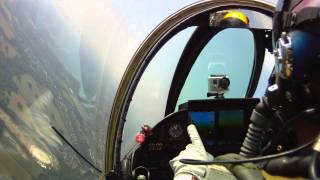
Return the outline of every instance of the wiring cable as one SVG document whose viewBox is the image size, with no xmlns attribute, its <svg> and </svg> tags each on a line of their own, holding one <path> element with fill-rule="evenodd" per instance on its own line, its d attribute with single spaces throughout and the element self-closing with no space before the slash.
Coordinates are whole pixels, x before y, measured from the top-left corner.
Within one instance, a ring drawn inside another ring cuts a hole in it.
<svg viewBox="0 0 320 180">
<path fill-rule="evenodd" d="M 288 120 L 289 121 L 284 121 L 284 119 L 281 114 L 281 112 L 277 111 L 275 113 L 276 118 L 281 122 L 283 122 L 282 127 L 279 129 L 284 129 L 288 128 L 288 126 L 298 119 L 304 116 L 305 115 L 310 115 L 319 114 L 319 106 L 315 107 L 308 108 L 302 111 L 295 116 Z M 276 142 L 276 139 L 274 138 L 280 137 L 286 132 L 284 131 L 279 131 L 266 145 L 262 150 L 262 152 L 264 152 L 273 145 L 274 142 Z"/>
<path fill-rule="evenodd" d="M 312 145 L 316 140 L 317 139 L 314 139 L 296 148 L 283 152 L 275 154 L 262 156 L 258 157 L 243 159 L 245 160 L 221 160 L 205 161 L 189 159 L 181 159 L 180 162 L 182 163 L 196 165 L 202 165 L 221 164 L 232 164 L 249 163 L 258 162 L 272 159 L 276 158 L 293 154 L 305 149 Z"/>
<path fill-rule="evenodd" d="M 274 145 L 274 143 L 278 141 L 277 140 L 276 138 L 281 137 L 284 132 L 285 134 L 285 131 L 280 131 L 276 134 L 269 140 L 264 147 L 261 147 L 261 141 L 265 138 L 265 134 L 269 127 L 272 120 L 264 116 L 264 113 L 261 113 L 255 110 L 253 110 L 251 118 L 252 123 L 249 126 L 249 128 L 239 154 L 245 157 L 251 157 L 258 156 Z M 304 116 L 305 115 L 311 115 L 318 114 L 320 108 L 317 106 L 314 107 L 310 107 L 302 111 L 293 117 L 286 121 L 284 119 L 282 116 L 280 111 L 276 111 L 272 113 L 274 113 L 274 120 L 276 120 L 282 124 L 280 125 L 282 130 L 287 128 L 291 123 Z"/>
</svg>

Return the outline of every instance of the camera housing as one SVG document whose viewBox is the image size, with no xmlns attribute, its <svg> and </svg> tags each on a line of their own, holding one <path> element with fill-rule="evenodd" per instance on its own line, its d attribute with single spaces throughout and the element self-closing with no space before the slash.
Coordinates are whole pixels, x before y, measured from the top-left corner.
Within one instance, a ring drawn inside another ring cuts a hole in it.
<svg viewBox="0 0 320 180">
<path fill-rule="evenodd" d="M 230 80 L 227 75 L 210 75 L 208 78 L 208 91 L 207 95 L 208 97 L 212 96 L 216 96 L 216 98 L 222 98 L 224 97 L 224 93 L 226 93 L 229 89 L 230 84 Z"/>
</svg>

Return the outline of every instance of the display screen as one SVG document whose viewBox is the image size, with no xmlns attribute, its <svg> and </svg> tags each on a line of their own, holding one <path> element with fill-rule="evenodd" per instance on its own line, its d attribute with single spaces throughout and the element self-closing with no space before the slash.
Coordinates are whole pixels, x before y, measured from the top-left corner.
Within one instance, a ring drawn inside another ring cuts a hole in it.
<svg viewBox="0 0 320 180">
<path fill-rule="evenodd" d="M 203 142 L 207 150 L 212 150 L 211 153 L 218 154 L 223 153 L 223 151 L 238 152 L 238 147 L 239 148 L 243 140 L 245 133 L 246 127 L 245 119 L 248 118 L 245 113 L 246 111 L 242 109 L 228 110 L 202 111 L 190 111 L 188 114 L 191 122 L 195 124 Z"/>
<path fill-rule="evenodd" d="M 200 131 L 206 130 L 213 130 L 216 128 L 243 128 L 244 124 L 244 110 L 220 110 L 222 111 L 210 112 L 189 112 L 189 117 L 191 120 L 196 126 Z"/>
<path fill-rule="evenodd" d="M 222 128 L 242 128 L 244 124 L 244 111 L 242 110 L 224 110 L 219 112 L 219 127 Z"/>
<path fill-rule="evenodd" d="M 203 130 L 212 130 L 214 127 L 216 117 L 215 116 L 215 112 L 190 112 L 189 114 L 189 118 L 190 116 L 192 122 L 195 124 L 198 129 L 202 131 Z"/>
<path fill-rule="evenodd" d="M 192 122 L 196 126 L 200 136 L 207 151 L 212 154 L 219 155 L 229 153 L 237 153 L 239 152 L 243 142 L 246 135 L 247 130 L 250 123 L 250 118 L 253 108 L 261 101 L 256 98 L 235 98 L 233 99 L 216 99 L 194 100 L 189 100 L 188 102 L 184 103 L 179 106 L 179 110 L 186 110 L 188 114 L 189 122 Z"/>
</svg>

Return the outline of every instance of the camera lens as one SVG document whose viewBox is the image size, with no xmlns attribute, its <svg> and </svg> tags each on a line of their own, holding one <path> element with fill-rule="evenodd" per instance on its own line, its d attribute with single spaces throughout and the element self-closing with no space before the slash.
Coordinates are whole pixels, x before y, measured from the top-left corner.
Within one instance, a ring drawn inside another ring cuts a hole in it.
<svg viewBox="0 0 320 180">
<path fill-rule="evenodd" d="M 224 89 L 228 89 L 229 85 L 230 85 L 230 83 L 229 79 L 224 77 L 221 81 L 221 88 Z"/>
</svg>

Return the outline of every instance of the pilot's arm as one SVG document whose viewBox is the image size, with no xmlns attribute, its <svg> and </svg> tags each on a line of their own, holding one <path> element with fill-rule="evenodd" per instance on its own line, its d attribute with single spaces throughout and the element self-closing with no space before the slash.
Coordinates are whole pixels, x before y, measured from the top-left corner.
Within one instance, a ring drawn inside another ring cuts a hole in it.
<svg viewBox="0 0 320 180">
<path fill-rule="evenodd" d="M 217 179 L 221 179 L 236 180 L 235 176 L 226 168 L 224 166 L 216 165 L 194 165 L 184 164 L 178 161 L 181 159 L 191 159 L 207 161 L 213 160 L 213 156 L 211 154 L 207 153 L 204 147 L 200 137 L 194 125 L 190 125 L 186 128 L 190 137 L 191 144 L 187 145 L 185 150 L 181 151 L 179 155 L 170 161 L 170 165 L 174 173 L 174 180 L 187 180 L 195 179 L 202 180 Z"/>
</svg>

